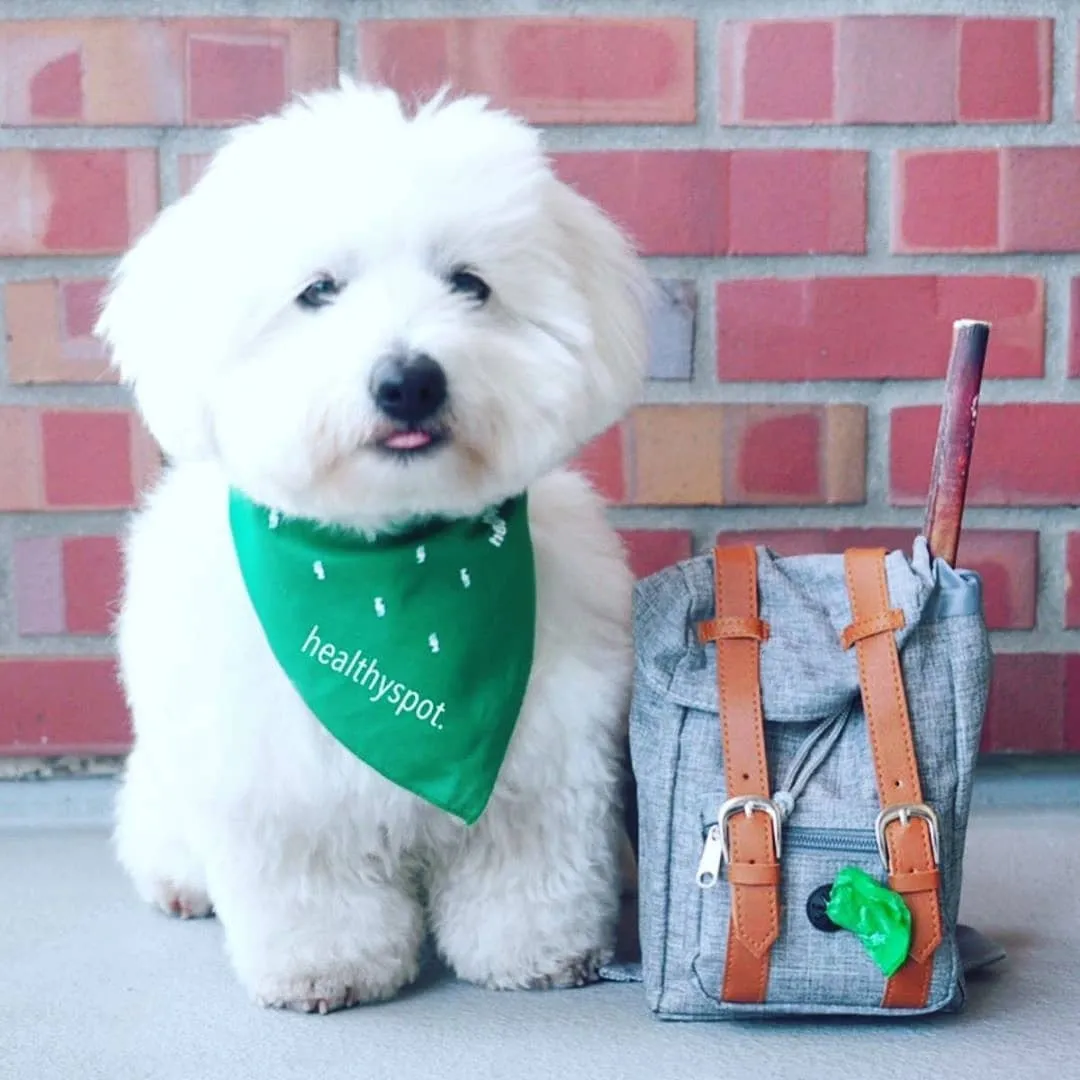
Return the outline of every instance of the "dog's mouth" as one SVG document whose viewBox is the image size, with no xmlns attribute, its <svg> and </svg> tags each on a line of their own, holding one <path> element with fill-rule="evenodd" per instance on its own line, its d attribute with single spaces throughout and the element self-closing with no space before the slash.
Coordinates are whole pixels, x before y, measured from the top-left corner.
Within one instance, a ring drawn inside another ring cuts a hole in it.
<svg viewBox="0 0 1080 1080">
<path fill-rule="evenodd" d="M 373 444 L 378 451 L 386 455 L 401 459 L 408 459 L 424 456 L 433 452 L 448 443 L 450 437 L 449 430 L 443 426 L 435 428 L 397 428 L 376 437 Z"/>
</svg>

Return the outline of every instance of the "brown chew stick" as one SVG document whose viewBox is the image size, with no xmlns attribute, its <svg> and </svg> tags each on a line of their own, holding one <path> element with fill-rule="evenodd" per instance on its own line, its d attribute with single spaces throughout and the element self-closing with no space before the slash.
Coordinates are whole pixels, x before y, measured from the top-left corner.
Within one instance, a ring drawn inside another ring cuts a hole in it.
<svg viewBox="0 0 1080 1080">
<path fill-rule="evenodd" d="M 959 540 L 977 418 L 979 396 L 990 329 L 990 323 L 974 320 L 954 321 L 952 350 L 947 375 L 944 400 L 934 454 L 924 532 L 932 556 L 940 558 L 951 566 L 955 565 Z"/>
</svg>

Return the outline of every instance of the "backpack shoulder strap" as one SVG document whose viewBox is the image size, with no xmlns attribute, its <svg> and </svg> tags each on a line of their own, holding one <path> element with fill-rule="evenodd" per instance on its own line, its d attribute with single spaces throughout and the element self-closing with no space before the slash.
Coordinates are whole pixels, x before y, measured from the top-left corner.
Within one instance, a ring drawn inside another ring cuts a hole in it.
<svg viewBox="0 0 1080 1080">
<path fill-rule="evenodd" d="M 766 1001 L 771 947 L 780 934 L 780 818 L 770 796 L 760 685 L 760 643 L 768 638 L 768 627 L 758 616 L 757 554 L 753 546 L 714 549 L 715 618 L 698 625 L 699 640 L 715 642 L 727 801 L 721 809 L 718 822 L 731 892 L 731 918 L 721 1000 L 740 1003 L 760 1003 Z"/>
<path fill-rule="evenodd" d="M 927 1003 L 933 967 L 933 955 L 943 938 L 940 896 L 940 854 L 939 827 L 936 813 L 924 802 L 901 668 L 894 632 L 904 625 L 903 611 L 889 607 L 884 549 L 858 549 L 845 552 L 845 574 L 853 621 L 840 638 L 845 648 L 856 648 L 861 694 L 869 733 L 881 808 L 876 825 L 878 844 L 892 889 L 903 895 L 912 915 L 912 945 L 908 960 L 887 983 L 883 1003 L 886 1007 L 919 1008 Z"/>
</svg>

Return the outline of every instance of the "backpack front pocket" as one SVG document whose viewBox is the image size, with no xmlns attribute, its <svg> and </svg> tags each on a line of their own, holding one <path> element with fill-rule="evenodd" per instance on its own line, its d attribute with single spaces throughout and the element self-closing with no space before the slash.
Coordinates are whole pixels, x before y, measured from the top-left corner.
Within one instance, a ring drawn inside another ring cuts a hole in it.
<svg viewBox="0 0 1080 1080">
<path fill-rule="evenodd" d="M 824 911 L 831 887 L 841 869 L 853 866 L 881 882 L 884 875 L 873 830 L 784 826 L 782 834 L 781 881 L 781 932 L 771 951 L 767 1004 L 783 1012 L 785 1005 L 793 1012 L 874 1012 L 880 1007 L 886 979 L 856 935 L 833 924 Z M 691 883 L 697 891 L 697 951 L 691 962 L 690 978 L 704 999 L 728 1010 L 760 1009 L 722 1002 L 722 990 L 730 927 L 731 893 L 723 871 L 718 881 L 704 887 Z M 702 851 L 710 841 L 720 797 L 703 816 Z"/>
</svg>

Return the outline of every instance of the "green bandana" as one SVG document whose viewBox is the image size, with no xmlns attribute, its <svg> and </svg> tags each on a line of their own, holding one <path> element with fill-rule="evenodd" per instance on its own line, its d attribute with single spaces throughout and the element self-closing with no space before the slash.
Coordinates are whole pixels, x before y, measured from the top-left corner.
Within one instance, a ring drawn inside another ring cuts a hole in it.
<svg viewBox="0 0 1080 1080">
<path fill-rule="evenodd" d="M 352 531 L 286 517 L 251 502 L 235 491 L 230 494 L 231 529 L 243 581 L 274 656 L 312 713 L 337 740 L 384 777 L 471 825 L 480 817 L 489 799 L 519 714 L 532 664 L 535 629 L 535 574 L 525 495 L 515 498 L 475 519 L 426 521 L 371 539 Z"/>
</svg>

